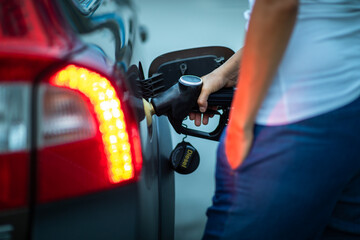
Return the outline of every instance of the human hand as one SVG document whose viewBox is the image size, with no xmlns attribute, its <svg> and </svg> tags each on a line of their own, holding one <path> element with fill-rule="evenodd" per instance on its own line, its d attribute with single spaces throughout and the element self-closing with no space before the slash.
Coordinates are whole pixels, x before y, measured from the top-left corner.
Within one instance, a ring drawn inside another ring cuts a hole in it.
<svg viewBox="0 0 360 240">
<path fill-rule="evenodd" d="M 190 113 L 189 116 L 190 120 L 194 120 L 194 122 L 196 126 L 200 126 L 201 122 L 205 125 L 207 125 L 210 117 L 213 117 L 213 114 L 203 114 L 208 108 L 208 103 L 207 101 L 210 94 L 215 92 L 219 90 L 227 85 L 227 82 L 220 76 L 215 71 L 212 72 L 202 77 L 203 85 L 198 99 L 197 102 L 199 106 L 199 110 L 203 113 Z M 209 109 L 213 110 L 217 110 L 217 106 L 210 106 Z M 202 117 L 202 121 L 201 120 Z"/>
<path fill-rule="evenodd" d="M 227 130 L 225 141 L 225 151 L 227 158 L 229 164 L 233 170 L 239 167 L 247 156 L 248 155 L 252 145 L 253 141 L 253 129 L 249 127 L 241 130 L 232 128 L 231 123 L 230 123 Z"/>
</svg>

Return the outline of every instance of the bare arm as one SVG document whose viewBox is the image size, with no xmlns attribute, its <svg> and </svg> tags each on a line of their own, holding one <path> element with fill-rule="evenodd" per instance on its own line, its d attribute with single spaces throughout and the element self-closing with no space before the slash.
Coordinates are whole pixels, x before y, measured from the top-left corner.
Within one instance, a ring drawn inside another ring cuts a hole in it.
<svg viewBox="0 0 360 240">
<path fill-rule="evenodd" d="M 265 96 L 282 58 L 285 51 L 293 29 L 296 19 L 298 7 L 298 0 L 256 0 L 252 13 L 245 41 L 238 80 L 237 89 L 233 103 L 233 108 L 230 114 L 230 119 L 226 142 L 226 151 L 230 165 L 234 168 L 238 166 L 246 156 L 251 145 L 252 141 L 252 130 L 256 115 L 261 104 Z"/>
<path fill-rule="evenodd" d="M 235 97 L 242 99 L 236 102 L 236 107 L 241 114 L 240 116 L 236 116 L 236 120 L 242 122 L 243 128 L 248 124 L 252 124 L 256 115 L 260 105 L 263 100 L 284 53 L 295 23 L 297 12 L 297 0 L 256 0 L 245 41 L 237 89 L 238 92 Z"/>
</svg>

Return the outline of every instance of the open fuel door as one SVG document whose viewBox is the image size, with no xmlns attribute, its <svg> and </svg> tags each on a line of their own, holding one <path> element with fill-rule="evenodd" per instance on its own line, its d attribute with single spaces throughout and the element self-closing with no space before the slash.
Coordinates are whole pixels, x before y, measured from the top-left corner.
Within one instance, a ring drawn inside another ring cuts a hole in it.
<svg viewBox="0 0 360 240">
<path fill-rule="evenodd" d="M 149 78 L 142 80 L 141 85 L 143 96 L 146 99 L 156 98 L 162 96 L 164 99 L 164 94 L 168 91 L 174 91 L 173 86 L 177 84 L 180 78 L 185 75 L 192 75 L 200 77 L 212 71 L 218 67 L 231 57 L 234 53 L 231 49 L 224 47 L 202 47 L 172 52 L 164 54 L 156 58 L 152 63 L 149 69 Z M 232 99 L 234 88 L 223 89 L 211 95 L 208 100 L 209 106 L 217 106 L 219 111 L 213 111 L 209 110 L 208 114 L 220 114 L 219 122 L 215 130 L 208 132 L 201 131 L 184 127 L 182 123 L 184 119 L 182 114 L 178 115 L 174 114 L 174 106 L 169 109 L 169 113 L 165 114 L 169 119 L 176 132 L 197 137 L 213 140 L 219 140 L 221 133 L 226 125 L 228 120 L 228 115 Z M 181 104 L 188 104 L 191 106 L 189 111 L 184 115 L 198 111 L 198 107 L 196 101 L 192 100 L 185 103 L 182 99 Z M 177 99 L 169 98 L 169 101 L 176 102 Z M 180 98 L 182 97 L 180 93 Z"/>
<path fill-rule="evenodd" d="M 224 47 L 205 47 L 182 50 L 168 53 L 162 55 L 158 57 L 151 63 L 148 76 L 151 77 L 155 74 L 162 74 L 164 90 L 166 90 L 176 83 L 182 75 L 194 75 L 200 77 L 212 71 L 218 67 L 231 57 L 234 53 L 231 49 Z"/>
</svg>

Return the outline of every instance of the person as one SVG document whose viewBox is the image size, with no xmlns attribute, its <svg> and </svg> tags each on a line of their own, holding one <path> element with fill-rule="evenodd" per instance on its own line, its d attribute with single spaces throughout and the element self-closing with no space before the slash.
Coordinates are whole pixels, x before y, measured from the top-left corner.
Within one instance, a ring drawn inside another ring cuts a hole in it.
<svg viewBox="0 0 360 240">
<path fill-rule="evenodd" d="M 250 0 L 251 15 L 245 39 L 244 47 L 219 68 L 203 77 L 203 88 L 198 100 L 200 111 L 206 112 L 208 95 L 225 86 L 236 86 L 228 127 L 224 132 L 219 145 L 217 155 L 215 196 L 212 205 L 207 212 L 208 218 L 203 239 L 273 239 L 277 240 L 316 239 L 360 239 L 360 5 L 358 0 Z M 201 115 L 191 113 L 190 118 L 194 120 L 196 125 L 201 125 Z M 202 122 L 207 125 L 209 115 L 204 115 Z"/>
</svg>

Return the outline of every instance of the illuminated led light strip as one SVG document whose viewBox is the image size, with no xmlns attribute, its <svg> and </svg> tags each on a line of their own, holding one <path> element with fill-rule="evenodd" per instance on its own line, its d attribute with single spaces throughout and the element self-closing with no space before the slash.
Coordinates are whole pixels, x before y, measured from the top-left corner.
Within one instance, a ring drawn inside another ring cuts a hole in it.
<svg viewBox="0 0 360 240">
<path fill-rule="evenodd" d="M 99 123 L 99 129 L 101 133 L 108 164 L 108 168 L 109 178 L 112 183 L 118 183 L 122 181 L 130 179 L 134 177 L 134 167 L 132 163 L 131 153 L 131 149 L 125 121 L 120 101 L 115 90 L 111 84 L 107 79 L 96 73 L 74 65 L 70 65 L 57 73 L 51 78 L 50 83 L 56 86 L 65 87 L 79 91 L 89 98 L 94 107 L 94 110 Z"/>
</svg>

